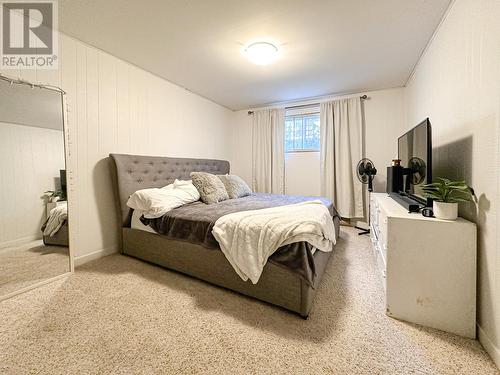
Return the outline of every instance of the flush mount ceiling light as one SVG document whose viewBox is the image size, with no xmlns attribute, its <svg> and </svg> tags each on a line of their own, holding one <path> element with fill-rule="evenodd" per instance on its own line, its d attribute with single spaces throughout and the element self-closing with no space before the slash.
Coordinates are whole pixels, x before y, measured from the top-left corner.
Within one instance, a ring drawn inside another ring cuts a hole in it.
<svg viewBox="0 0 500 375">
<path fill-rule="evenodd" d="M 242 53 L 248 60 L 257 65 L 265 66 L 270 64 L 274 62 L 279 58 L 280 52 L 278 48 L 275 44 L 268 42 L 254 42 L 248 45 L 243 49 Z"/>
</svg>

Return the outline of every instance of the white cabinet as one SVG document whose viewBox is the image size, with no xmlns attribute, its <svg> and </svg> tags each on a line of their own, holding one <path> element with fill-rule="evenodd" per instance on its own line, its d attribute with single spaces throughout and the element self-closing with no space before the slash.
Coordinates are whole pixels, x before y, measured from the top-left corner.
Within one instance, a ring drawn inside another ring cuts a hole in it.
<svg viewBox="0 0 500 375">
<path fill-rule="evenodd" d="M 376 259 L 385 290 L 386 314 L 395 318 L 439 329 L 472 338 L 476 337 L 476 225 L 462 218 L 452 221 L 448 221 L 425 217 L 416 213 L 410 214 L 400 205 L 384 193 L 372 193 L 370 199 L 371 221 L 371 238 Z"/>
</svg>

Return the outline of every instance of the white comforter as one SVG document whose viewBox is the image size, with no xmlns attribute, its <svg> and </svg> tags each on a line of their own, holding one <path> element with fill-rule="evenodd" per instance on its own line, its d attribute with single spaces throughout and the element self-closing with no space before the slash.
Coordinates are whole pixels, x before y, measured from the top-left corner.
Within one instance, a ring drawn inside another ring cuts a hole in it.
<svg viewBox="0 0 500 375">
<path fill-rule="evenodd" d="M 68 215 L 67 214 L 67 202 L 62 202 L 51 210 L 42 235 L 48 236 L 52 236 L 56 234 L 67 219 Z"/>
<path fill-rule="evenodd" d="M 326 206 L 319 201 L 310 201 L 297 204 L 257 210 L 239 212 L 226 215 L 218 219 L 215 224 L 212 232 L 219 244 L 222 251 L 239 276 L 245 281 L 249 279 L 255 284 L 258 282 L 268 258 L 280 247 L 291 243 L 305 241 L 317 249 L 326 252 L 332 251 L 332 247 L 335 243 L 335 231 L 332 219 Z"/>
</svg>

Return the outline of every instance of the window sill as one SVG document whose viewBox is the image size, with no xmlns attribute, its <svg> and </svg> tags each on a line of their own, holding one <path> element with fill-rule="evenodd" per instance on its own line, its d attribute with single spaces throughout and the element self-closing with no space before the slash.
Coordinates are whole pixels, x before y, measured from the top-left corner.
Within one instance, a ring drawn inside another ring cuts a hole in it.
<svg viewBox="0 0 500 375">
<path fill-rule="evenodd" d="M 292 150 L 290 151 L 285 151 L 285 154 L 298 153 L 318 153 L 321 151 L 319 150 Z"/>
</svg>

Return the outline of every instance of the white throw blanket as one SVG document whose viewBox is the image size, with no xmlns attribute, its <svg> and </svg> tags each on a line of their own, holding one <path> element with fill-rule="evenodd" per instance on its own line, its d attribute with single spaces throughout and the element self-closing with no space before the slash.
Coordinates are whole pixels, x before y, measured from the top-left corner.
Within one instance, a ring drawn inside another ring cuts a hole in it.
<svg viewBox="0 0 500 375">
<path fill-rule="evenodd" d="M 62 202 L 57 206 L 50 211 L 48 220 L 47 220 L 44 231 L 43 230 L 43 235 L 47 236 L 51 236 L 55 235 L 67 219 L 67 202 Z"/>
<path fill-rule="evenodd" d="M 255 284 L 258 282 L 268 258 L 280 247 L 292 243 L 305 241 L 317 249 L 326 252 L 332 251 L 332 247 L 336 241 L 333 221 L 326 206 L 319 201 L 315 200 L 298 204 L 234 213 L 223 216 L 216 221 L 212 232 L 219 244 L 222 251 L 239 276 L 245 281 L 249 279 Z"/>
</svg>

